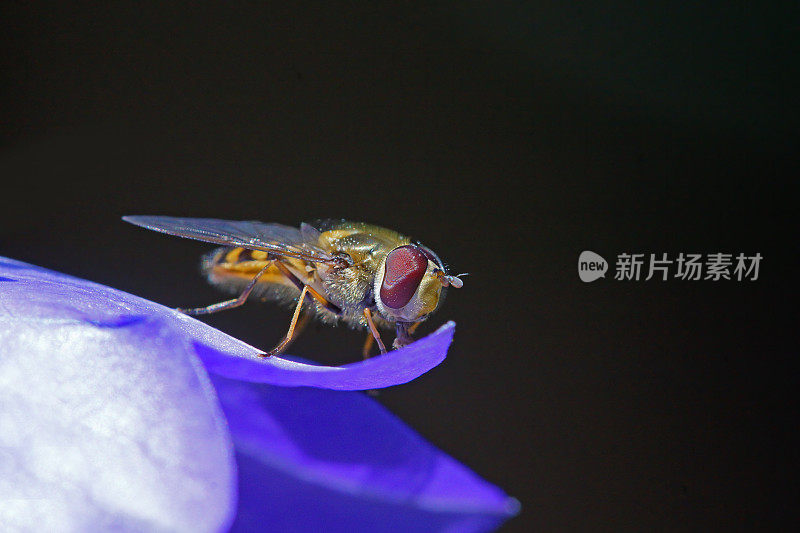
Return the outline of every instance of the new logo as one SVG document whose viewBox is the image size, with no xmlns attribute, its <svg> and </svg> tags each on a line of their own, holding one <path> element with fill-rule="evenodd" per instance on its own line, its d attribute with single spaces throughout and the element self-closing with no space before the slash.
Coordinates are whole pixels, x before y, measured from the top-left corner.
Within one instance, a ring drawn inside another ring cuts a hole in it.
<svg viewBox="0 0 800 533">
<path fill-rule="evenodd" d="M 591 251 L 584 251 L 579 255 L 578 266 L 578 273 L 581 280 L 588 283 L 605 276 L 605 274 L 608 269 L 608 264 L 603 257 Z"/>
</svg>

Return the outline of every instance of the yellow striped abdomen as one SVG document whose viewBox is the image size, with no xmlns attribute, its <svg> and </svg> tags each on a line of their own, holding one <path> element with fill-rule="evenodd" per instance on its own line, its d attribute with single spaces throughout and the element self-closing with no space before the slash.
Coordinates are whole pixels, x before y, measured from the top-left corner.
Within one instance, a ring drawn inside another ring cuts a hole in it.
<svg viewBox="0 0 800 533">
<path fill-rule="evenodd" d="M 257 275 L 269 262 L 268 252 L 239 248 L 220 248 L 205 257 L 203 261 L 203 270 L 211 284 L 217 285 L 224 289 L 234 292 L 241 289 Z M 261 275 L 257 284 L 257 294 L 270 298 L 270 288 L 284 288 L 289 289 L 288 295 L 285 291 L 279 291 L 281 301 L 287 296 L 295 296 L 300 293 L 295 284 L 284 275 L 273 263 Z M 317 285 L 315 270 L 304 260 L 282 257 L 278 259 L 301 281 L 312 286 Z"/>
</svg>

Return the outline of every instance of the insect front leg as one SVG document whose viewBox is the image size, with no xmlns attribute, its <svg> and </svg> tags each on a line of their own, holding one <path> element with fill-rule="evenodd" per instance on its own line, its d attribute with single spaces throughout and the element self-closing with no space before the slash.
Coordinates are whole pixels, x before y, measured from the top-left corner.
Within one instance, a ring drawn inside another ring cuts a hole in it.
<svg viewBox="0 0 800 533">
<path fill-rule="evenodd" d="M 374 343 L 374 337 L 369 330 L 366 335 L 365 341 L 362 350 L 362 356 L 365 360 L 369 358 L 372 347 Z"/>
<path fill-rule="evenodd" d="M 367 321 L 367 323 L 372 334 L 379 347 L 382 354 L 388 353 L 378 331 L 373 321 L 372 316 L 371 310 L 368 308 L 364 308 L 363 314 Z"/>
<path fill-rule="evenodd" d="M 412 335 L 415 330 L 419 326 L 420 322 L 417 322 L 410 325 L 402 322 L 396 322 L 396 338 L 393 343 L 393 349 L 399 349 L 414 342 Z"/>
<path fill-rule="evenodd" d="M 195 308 L 176 308 L 177 311 L 193 316 L 210 314 L 225 310 L 236 308 L 244 304 L 261 276 L 271 265 L 273 261 L 269 261 L 255 276 L 248 284 L 239 296 L 236 298 L 203 307 Z"/>
</svg>

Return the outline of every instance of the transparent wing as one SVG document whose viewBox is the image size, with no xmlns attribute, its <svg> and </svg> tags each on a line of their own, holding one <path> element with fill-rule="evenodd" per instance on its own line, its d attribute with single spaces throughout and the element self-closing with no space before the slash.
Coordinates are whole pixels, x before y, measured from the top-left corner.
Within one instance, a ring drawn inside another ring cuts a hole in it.
<svg viewBox="0 0 800 533">
<path fill-rule="evenodd" d="M 335 258 L 306 239 L 299 229 L 284 225 L 257 221 L 233 221 L 217 219 L 195 218 L 181 218 L 162 216 L 124 216 L 123 220 L 132 224 L 163 233 L 176 236 L 229 246 L 258 250 L 274 253 L 278 255 L 292 257 L 317 262 L 335 262 Z"/>
</svg>

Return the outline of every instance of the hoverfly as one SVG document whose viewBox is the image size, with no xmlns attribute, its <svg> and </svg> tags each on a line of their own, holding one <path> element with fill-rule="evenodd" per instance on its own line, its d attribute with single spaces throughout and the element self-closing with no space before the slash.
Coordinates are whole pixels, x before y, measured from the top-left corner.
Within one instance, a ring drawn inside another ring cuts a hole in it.
<svg viewBox="0 0 800 533">
<path fill-rule="evenodd" d="M 308 317 L 314 316 L 329 324 L 344 323 L 355 329 L 369 329 L 363 352 L 367 358 L 374 338 L 383 354 L 386 349 L 377 328 L 396 328 L 396 338 L 392 347 L 399 348 L 412 342 L 412 333 L 442 302 L 446 287 L 461 288 L 463 283 L 459 276 L 448 274 L 444 264 L 434 252 L 419 242 L 392 230 L 360 222 L 341 220 L 325 220 L 301 224 L 299 228 L 273 223 L 197 218 L 179 218 L 160 216 L 124 216 L 123 220 L 142 227 L 171 235 L 223 245 L 203 258 L 202 269 L 209 282 L 239 296 L 232 299 L 204 307 L 178 310 L 190 315 L 209 314 L 241 306 L 252 295 L 280 302 L 296 304 L 287 334 L 265 357 L 282 353 L 296 336 Z M 304 312 L 304 318 L 298 325 L 298 319 Z"/>
</svg>

